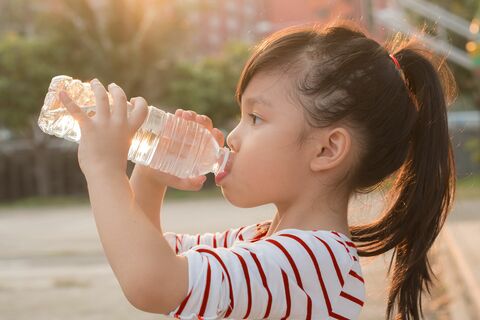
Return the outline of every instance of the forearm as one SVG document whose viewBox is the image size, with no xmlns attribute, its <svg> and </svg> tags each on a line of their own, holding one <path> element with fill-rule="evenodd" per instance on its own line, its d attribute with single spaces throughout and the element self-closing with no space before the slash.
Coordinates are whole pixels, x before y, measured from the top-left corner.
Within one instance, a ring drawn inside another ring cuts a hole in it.
<svg viewBox="0 0 480 320">
<path fill-rule="evenodd" d="M 164 237 L 160 225 L 156 226 L 149 220 L 136 202 L 128 178 L 125 174 L 116 174 L 108 175 L 104 174 L 87 180 L 88 189 L 91 205 L 101 242 L 107 258 L 126 296 L 134 297 L 141 294 L 135 292 L 141 289 L 146 278 L 158 281 L 168 281 L 168 272 L 174 268 L 175 254 Z"/>
<path fill-rule="evenodd" d="M 142 174 L 141 168 L 136 164 L 130 178 L 131 187 L 134 193 L 135 200 L 147 217 L 158 230 L 161 230 L 160 213 L 167 187 L 159 185 L 157 182 L 147 179 Z"/>
</svg>

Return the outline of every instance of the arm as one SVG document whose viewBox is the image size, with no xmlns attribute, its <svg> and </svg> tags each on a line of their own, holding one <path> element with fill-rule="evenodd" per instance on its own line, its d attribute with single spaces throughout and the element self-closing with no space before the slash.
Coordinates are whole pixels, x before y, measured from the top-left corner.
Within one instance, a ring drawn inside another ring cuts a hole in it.
<svg viewBox="0 0 480 320">
<path fill-rule="evenodd" d="M 108 260 L 125 295 L 132 305 L 140 309 L 143 308 L 146 289 L 157 297 L 157 307 L 163 310 L 167 310 L 173 306 L 186 295 L 188 284 L 188 270 L 186 259 L 175 254 L 162 234 L 160 225 L 155 226 L 136 202 L 134 194 L 129 183 L 128 178 L 125 174 L 110 174 L 104 173 L 87 178 L 88 191 L 91 205 L 101 242 Z M 151 288 L 152 283 L 159 284 L 154 289 Z"/>
<path fill-rule="evenodd" d="M 137 308 L 142 308 L 151 295 L 155 296 L 159 310 L 167 310 L 176 305 L 185 295 L 188 288 L 188 268 L 186 258 L 177 256 L 170 247 L 163 235 L 160 226 L 156 227 L 148 218 L 136 202 L 126 171 L 129 146 L 135 134 L 145 119 L 148 109 L 146 101 L 142 98 L 135 99 L 133 112 L 127 118 L 127 103 L 126 96 L 122 89 L 113 83 L 108 86 L 113 98 L 113 107 L 111 112 L 106 90 L 98 80 L 94 79 L 91 83 L 97 106 L 95 117 L 91 119 L 63 90 L 59 95 L 60 99 L 74 119 L 78 121 L 82 135 L 78 149 L 79 166 L 86 178 L 90 201 L 101 242 L 107 258 L 128 300 Z M 181 182 L 188 185 L 193 181 L 202 181 L 198 179 L 185 180 Z"/>
<path fill-rule="evenodd" d="M 158 230 L 161 231 L 160 217 L 160 213 L 167 187 L 166 185 L 161 184 L 150 177 L 149 173 L 152 169 L 136 164 L 130 178 L 130 182 L 136 201 L 147 217 Z"/>
</svg>

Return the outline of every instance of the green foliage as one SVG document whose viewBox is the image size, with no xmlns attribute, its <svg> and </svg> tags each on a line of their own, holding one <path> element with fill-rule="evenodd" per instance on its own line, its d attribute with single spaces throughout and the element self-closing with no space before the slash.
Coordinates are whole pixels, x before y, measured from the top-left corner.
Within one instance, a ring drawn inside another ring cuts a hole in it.
<svg viewBox="0 0 480 320">
<path fill-rule="evenodd" d="M 94 7 L 89 0 L 66 0 L 59 3 L 60 9 L 44 16 L 39 25 L 40 30 L 54 38 L 68 57 L 70 71 L 72 76 L 85 80 L 96 77 L 106 84 L 114 82 L 121 86 L 126 92 L 128 96 L 144 96 L 153 101 L 160 99 L 162 91 L 158 89 L 163 87 L 168 78 L 169 70 L 175 62 L 176 53 L 183 50 L 186 27 L 181 10 L 176 10 L 171 1 L 154 1 L 140 0 L 136 1 L 122 0 L 109 0 L 104 3 L 104 7 Z"/>
<path fill-rule="evenodd" d="M 472 138 L 466 142 L 465 145 L 466 150 L 469 152 L 471 158 L 471 162 L 480 164 L 480 139 L 478 138 Z"/>
<path fill-rule="evenodd" d="M 216 125 L 228 126 L 228 121 L 236 116 L 239 112 L 238 105 L 235 99 L 235 93 L 236 85 L 243 67 L 248 57 L 249 51 L 246 45 L 239 43 L 231 43 L 225 47 L 221 56 L 209 57 L 197 62 L 185 61 L 177 65 L 171 81 L 167 84 L 166 101 L 172 109 L 181 108 L 187 110 L 193 110 L 199 113 L 208 115 Z"/>
<path fill-rule="evenodd" d="M 234 95 L 237 81 L 248 55 L 247 45 L 231 42 L 220 56 L 201 58 L 200 62 L 188 55 L 188 29 L 183 15 L 189 7 L 178 7 L 168 0 L 155 1 L 107 0 L 102 7 L 87 0 L 48 0 L 37 6 L 33 0 L 8 1 L 1 5 L 0 19 L 6 14 L 11 14 L 10 25 L 0 24 L 0 98 L 3 103 L 0 113 L 0 125 L 28 134 L 32 121 L 37 119 L 50 81 L 53 76 L 63 74 L 86 81 L 95 77 L 105 84 L 114 82 L 121 86 L 129 97 L 142 96 L 152 105 L 172 111 L 175 107 L 194 110 L 211 117 L 216 125 L 228 125 L 228 121 L 238 114 Z M 32 15 L 23 15 L 22 12 L 33 12 L 34 8 L 43 8 Z"/>
<path fill-rule="evenodd" d="M 10 13 L 19 13 L 9 18 L 12 25 L 0 24 L 0 99 L 3 104 L 0 110 L 0 124 L 28 137 L 32 122 L 38 117 L 51 78 L 56 75 L 65 74 L 85 81 L 97 76 L 105 84 L 115 82 L 124 88 L 128 96 L 144 96 L 154 106 L 163 96 L 163 89 L 170 78 L 169 73 L 175 63 L 177 50 L 182 50 L 183 38 L 186 28 L 182 20 L 181 11 L 171 5 L 171 1 L 123 0 L 110 0 L 105 2 L 103 8 L 92 7 L 93 2 L 86 0 L 45 1 L 40 4 L 31 0 L 14 1 L 10 0 L 0 4 L 0 20 Z M 21 15 L 22 10 L 30 12 L 37 10 L 33 16 Z"/>
<path fill-rule="evenodd" d="M 9 33 L 0 38 L 0 98 L 2 102 L 2 106 L 0 109 L 0 124 L 8 127 L 20 133 L 28 124 L 29 118 L 33 115 L 38 115 L 51 78 L 55 74 L 52 65 L 55 59 L 55 54 L 51 52 L 50 43 L 44 39 L 36 38 L 27 38 L 14 33 Z"/>
</svg>

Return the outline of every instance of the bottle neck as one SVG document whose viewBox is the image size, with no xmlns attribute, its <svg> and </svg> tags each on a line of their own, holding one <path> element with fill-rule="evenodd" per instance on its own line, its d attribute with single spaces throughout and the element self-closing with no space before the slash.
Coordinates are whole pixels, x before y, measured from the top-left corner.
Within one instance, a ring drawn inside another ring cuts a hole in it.
<svg viewBox="0 0 480 320">
<path fill-rule="evenodd" d="M 226 147 L 222 147 L 224 148 L 220 148 L 217 157 L 218 161 L 217 163 L 217 167 L 214 171 L 213 173 L 216 175 L 221 172 L 224 171 L 226 165 L 230 154 L 230 150 Z"/>
</svg>

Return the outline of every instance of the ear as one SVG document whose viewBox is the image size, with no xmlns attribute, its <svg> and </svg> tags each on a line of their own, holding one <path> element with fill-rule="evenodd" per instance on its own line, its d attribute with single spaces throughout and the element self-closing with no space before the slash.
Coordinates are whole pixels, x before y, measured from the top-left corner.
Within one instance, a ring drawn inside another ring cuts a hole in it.
<svg viewBox="0 0 480 320">
<path fill-rule="evenodd" d="M 329 130 L 322 134 L 315 146 L 315 154 L 309 165 L 313 171 L 319 171 L 331 169 L 341 164 L 349 153 L 351 146 L 351 137 L 348 131 L 345 128 L 337 127 L 332 130 Z"/>
</svg>

